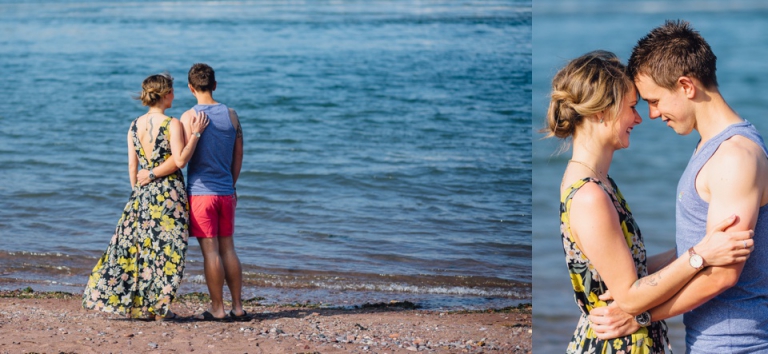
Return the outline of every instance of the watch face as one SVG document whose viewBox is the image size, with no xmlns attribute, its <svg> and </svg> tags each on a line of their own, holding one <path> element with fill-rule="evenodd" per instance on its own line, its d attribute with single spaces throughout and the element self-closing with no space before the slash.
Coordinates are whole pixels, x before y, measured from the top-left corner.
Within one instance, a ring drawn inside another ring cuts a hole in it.
<svg viewBox="0 0 768 354">
<path fill-rule="evenodd" d="M 650 322 L 650 313 L 646 311 L 640 314 L 635 317 L 636 321 L 642 326 L 647 326 Z"/>
<path fill-rule="evenodd" d="M 695 254 L 690 257 L 689 262 L 692 267 L 697 268 L 697 269 L 701 267 L 703 263 L 703 260 L 701 256 L 697 254 Z"/>
</svg>

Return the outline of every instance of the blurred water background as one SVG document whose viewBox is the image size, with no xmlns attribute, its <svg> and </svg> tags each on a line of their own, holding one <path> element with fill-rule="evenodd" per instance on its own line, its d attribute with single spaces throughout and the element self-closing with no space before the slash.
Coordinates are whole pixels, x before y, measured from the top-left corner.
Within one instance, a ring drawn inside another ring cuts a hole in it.
<svg viewBox="0 0 768 354">
<path fill-rule="evenodd" d="M 651 1 L 617 2 L 603 0 L 571 1 L 535 0 L 534 5 L 533 41 L 534 45 L 533 80 L 533 156 L 534 328 L 534 345 L 536 352 L 547 353 L 564 352 L 577 323 L 579 311 L 574 302 L 559 233 L 559 184 L 571 151 L 556 156 L 559 141 L 540 139 L 544 136 L 536 132 L 543 127 L 552 77 L 568 60 L 595 49 L 604 49 L 616 53 L 625 63 L 636 41 L 667 19 L 685 19 L 704 36 L 718 58 L 717 76 L 721 92 L 727 101 L 740 115 L 753 123 L 764 136 L 768 135 L 768 124 L 764 117 L 768 110 L 768 67 L 763 59 L 768 55 L 768 44 L 762 36 L 768 32 L 768 4 L 760 1 Z M 699 138 L 696 133 L 684 137 L 678 136 L 659 120 L 649 120 L 647 105 L 643 102 L 637 106 L 644 122 L 633 130 L 630 147 L 615 154 L 610 174 L 622 190 L 642 231 L 649 256 L 674 247 L 674 196 L 677 183 Z M 684 327 L 680 316 L 668 321 L 673 348 L 676 352 L 684 349 Z"/>
<path fill-rule="evenodd" d="M 498 308 L 531 301 L 531 1 L 259 1 L 131 1 L 0 1 L 0 66 L 2 70 L 0 132 L 0 288 L 81 292 L 90 270 L 107 245 L 129 193 L 125 137 L 130 121 L 147 111 L 133 97 L 146 76 L 168 70 L 176 79 L 176 100 L 167 113 L 177 117 L 196 102 L 185 86 L 187 71 L 194 62 L 206 62 L 216 69 L 218 84 L 214 97 L 238 110 L 244 130 L 245 159 L 240 179 L 235 238 L 245 273 L 245 297 L 265 297 L 264 303 L 309 302 L 336 305 L 397 300 L 413 301 L 426 308 Z M 199 246 L 191 239 L 186 276 L 180 292 L 205 291 Z"/>
</svg>

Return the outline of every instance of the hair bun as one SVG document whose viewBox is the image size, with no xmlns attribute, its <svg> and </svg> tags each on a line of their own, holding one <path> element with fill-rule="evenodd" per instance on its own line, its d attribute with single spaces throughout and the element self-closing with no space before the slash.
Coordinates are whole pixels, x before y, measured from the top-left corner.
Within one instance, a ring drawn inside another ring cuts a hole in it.
<svg viewBox="0 0 768 354">
<path fill-rule="evenodd" d="M 173 90 L 173 78 L 168 74 L 163 74 L 153 75 L 146 78 L 142 84 L 142 90 L 136 99 L 140 100 L 144 106 L 148 106 L 152 107 L 162 100 L 165 96 Z"/>
<path fill-rule="evenodd" d="M 549 110 L 552 117 L 549 122 L 549 129 L 552 135 L 562 139 L 568 138 L 573 135 L 577 123 L 581 117 L 573 105 L 572 97 L 566 92 L 557 90 L 553 92 L 553 94 Z"/>
</svg>

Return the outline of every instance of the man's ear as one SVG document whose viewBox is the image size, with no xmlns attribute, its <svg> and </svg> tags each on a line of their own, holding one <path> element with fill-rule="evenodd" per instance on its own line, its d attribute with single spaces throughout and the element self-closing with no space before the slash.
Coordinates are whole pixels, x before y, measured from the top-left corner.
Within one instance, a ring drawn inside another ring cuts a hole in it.
<svg viewBox="0 0 768 354">
<path fill-rule="evenodd" d="M 217 83 L 218 82 L 214 81 L 214 84 L 212 89 L 211 92 L 215 91 L 217 87 Z"/>
<path fill-rule="evenodd" d="M 191 84 L 188 84 L 188 89 L 189 87 L 190 91 L 193 95 L 195 94 L 195 90 Z"/>
<path fill-rule="evenodd" d="M 685 76 L 680 76 L 677 81 L 679 88 L 684 94 L 687 98 L 692 99 L 695 97 L 698 89 L 693 79 L 689 77 Z"/>
</svg>

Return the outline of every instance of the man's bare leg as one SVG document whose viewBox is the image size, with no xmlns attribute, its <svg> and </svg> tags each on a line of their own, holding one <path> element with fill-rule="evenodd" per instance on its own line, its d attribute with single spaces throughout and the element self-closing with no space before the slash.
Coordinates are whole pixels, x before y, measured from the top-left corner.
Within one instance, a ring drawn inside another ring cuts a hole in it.
<svg viewBox="0 0 768 354">
<path fill-rule="evenodd" d="M 219 252 L 223 265 L 226 282 L 232 296 L 232 312 L 237 316 L 242 316 L 244 313 L 242 306 L 242 271 L 241 264 L 235 250 L 233 237 L 220 237 L 218 240 Z"/>
<path fill-rule="evenodd" d="M 204 268 L 205 278 L 211 300 L 209 312 L 216 318 L 224 318 L 226 315 L 223 304 L 223 287 L 225 279 L 225 273 L 219 251 L 219 245 L 218 238 L 197 238 L 203 254 L 204 260 Z"/>
</svg>

